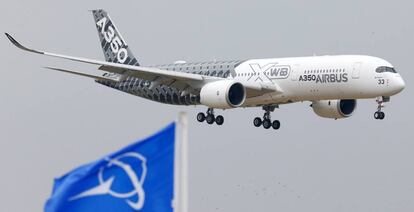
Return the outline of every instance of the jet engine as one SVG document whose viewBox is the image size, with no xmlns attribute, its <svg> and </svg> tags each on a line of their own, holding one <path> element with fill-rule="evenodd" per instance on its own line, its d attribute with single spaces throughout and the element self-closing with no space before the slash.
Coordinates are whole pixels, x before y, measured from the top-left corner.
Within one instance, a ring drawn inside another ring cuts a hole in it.
<svg viewBox="0 0 414 212">
<path fill-rule="evenodd" d="M 356 108 L 357 102 L 357 101 L 353 99 L 349 99 L 345 100 L 326 100 L 314 101 L 311 106 L 316 114 L 322 117 L 327 118 L 339 119 L 344 118 L 351 117 Z"/>
<path fill-rule="evenodd" d="M 227 80 L 219 81 L 209 83 L 203 86 L 200 92 L 200 101 L 202 104 L 212 108 L 227 109 L 233 108 L 241 106 L 244 102 L 246 98 L 246 92 L 245 88 L 241 83 Z"/>
</svg>

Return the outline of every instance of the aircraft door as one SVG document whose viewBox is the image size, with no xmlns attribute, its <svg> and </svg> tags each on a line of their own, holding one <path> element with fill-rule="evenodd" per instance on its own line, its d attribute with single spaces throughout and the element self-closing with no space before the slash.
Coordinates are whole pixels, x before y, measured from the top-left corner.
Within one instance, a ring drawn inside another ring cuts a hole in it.
<svg viewBox="0 0 414 212">
<path fill-rule="evenodd" d="M 297 78 L 300 73 L 300 66 L 301 65 L 297 64 L 295 66 L 294 64 L 291 75 L 291 80 L 293 81 L 297 81 Z"/>
<path fill-rule="evenodd" d="M 354 64 L 352 74 L 352 78 L 354 79 L 358 79 L 360 76 L 360 72 L 362 67 L 362 63 L 361 62 L 357 62 L 355 63 Z"/>
</svg>

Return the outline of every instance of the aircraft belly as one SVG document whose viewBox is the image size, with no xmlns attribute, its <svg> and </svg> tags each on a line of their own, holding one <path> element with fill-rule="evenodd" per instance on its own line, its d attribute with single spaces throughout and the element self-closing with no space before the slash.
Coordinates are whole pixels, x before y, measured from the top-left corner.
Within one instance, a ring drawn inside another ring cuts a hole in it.
<svg viewBox="0 0 414 212">
<path fill-rule="evenodd" d="M 163 85 L 159 85 L 152 88 L 147 85 L 148 81 L 142 79 L 136 78 L 129 78 L 124 81 L 117 83 L 106 81 L 96 81 L 99 83 L 106 86 L 137 96 L 150 100 L 162 103 L 174 105 L 200 105 L 200 100 L 199 96 L 189 94 L 181 96 L 181 91 L 175 88 Z"/>
</svg>

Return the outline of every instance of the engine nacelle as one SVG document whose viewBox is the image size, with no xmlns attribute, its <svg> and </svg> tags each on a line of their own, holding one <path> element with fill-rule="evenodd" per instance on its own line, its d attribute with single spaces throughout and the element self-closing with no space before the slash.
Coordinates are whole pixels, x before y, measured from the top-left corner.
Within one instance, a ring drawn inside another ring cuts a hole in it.
<svg viewBox="0 0 414 212">
<path fill-rule="evenodd" d="M 311 106 L 316 114 L 322 117 L 326 118 L 330 118 L 337 119 L 351 117 L 356 108 L 357 102 L 357 101 L 353 99 L 348 99 L 350 100 L 326 100 L 314 101 Z"/>
<path fill-rule="evenodd" d="M 224 80 L 222 81 L 218 81 L 209 83 L 203 86 L 200 92 L 200 101 L 202 104 L 212 108 L 226 109 L 233 108 L 241 106 L 244 102 L 246 98 L 246 92 L 245 88 L 241 83 L 228 80 Z"/>
</svg>

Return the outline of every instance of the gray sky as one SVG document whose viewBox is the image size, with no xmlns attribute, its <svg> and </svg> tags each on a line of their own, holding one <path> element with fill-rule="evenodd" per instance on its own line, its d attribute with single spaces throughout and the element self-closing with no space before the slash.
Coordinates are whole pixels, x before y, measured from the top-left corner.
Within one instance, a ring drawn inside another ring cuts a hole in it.
<svg viewBox="0 0 414 212">
<path fill-rule="evenodd" d="M 377 121 L 372 118 L 377 106 L 373 99 L 358 101 L 358 109 L 352 118 L 336 121 L 318 118 L 306 102 L 283 106 L 272 115 L 283 123 L 280 131 L 253 128 L 252 119 L 263 114 L 260 108 L 230 110 L 218 113 L 225 115 L 225 124 L 221 127 L 197 123 L 194 116 L 207 108 L 163 105 L 103 87 L 89 79 L 41 69 L 47 65 L 69 67 L 83 71 L 95 71 L 91 66 L 25 53 L 12 46 L 3 35 L 0 39 L 0 53 L 2 60 L 0 91 L 0 189 L 0 211 L 41 211 L 51 191 L 53 179 L 80 165 L 114 151 L 136 140 L 147 136 L 174 120 L 179 110 L 189 111 L 190 121 L 190 210 L 200 212 L 225 211 L 317 211 L 321 212 L 414 211 L 414 205 L 414 145 L 411 134 L 414 129 L 412 123 L 414 103 L 411 86 L 414 82 L 411 62 L 414 50 L 413 3 L 405 0 L 385 1 L 372 0 L 322 1 L 289 0 L 267 1 L 219 1 L 111 1 L 1 0 L 0 25 L 2 30 L 9 32 L 24 44 L 54 52 L 91 58 L 103 59 L 95 27 L 89 9 L 102 8 L 108 11 L 142 65 L 166 63 L 178 60 L 195 61 L 337 54 L 362 54 L 382 57 L 394 64 L 405 80 L 407 87 L 401 94 L 393 98 L 386 108 L 386 121 Z"/>
</svg>

